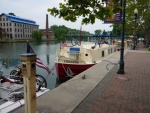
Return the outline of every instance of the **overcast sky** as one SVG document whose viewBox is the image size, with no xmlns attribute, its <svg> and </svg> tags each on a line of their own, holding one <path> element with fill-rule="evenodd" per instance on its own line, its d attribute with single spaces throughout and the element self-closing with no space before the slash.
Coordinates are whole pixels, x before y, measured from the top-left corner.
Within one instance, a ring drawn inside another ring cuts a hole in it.
<svg viewBox="0 0 150 113">
<path fill-rule="evenodd" d="M 48 8 L 57 7 L 59 6 L 59 3 L 65 1 L 63 0 L 0 0 L 0 15 L 1 13 L 5 13 L 7 14 L 11 12 L 15 14 L 17 16 L 28 19 L 34 20 L 38 24 L 40 29 L 44 29 L 46 25 L 46 14 L 48 14 L 49 22 L 49 26 L 56 25 L 65 25 L 67 27 L 74 29 L 80 29 L 81 22 L 81 18 L 80 18 L 75 22 L 74 23 L 72 22 L 66 21 L 61 18 L 59 18 L 51 16 L 47 10 Z M 94 31 L 99 29 L 109 31 L 113 28 L 109 26 L 112 24 L 103 24 L 103 22 L 99 20 L 96 20 L 95 24 L 93 24 L 83 25 L 82 28 L 83 31 L 87 31 L 91 33 L 94 33 Z"/>
</svg>

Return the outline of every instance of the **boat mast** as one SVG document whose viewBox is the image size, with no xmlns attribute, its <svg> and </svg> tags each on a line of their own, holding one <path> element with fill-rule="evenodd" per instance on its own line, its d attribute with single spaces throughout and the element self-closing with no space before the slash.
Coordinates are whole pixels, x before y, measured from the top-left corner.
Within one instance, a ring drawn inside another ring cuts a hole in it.
<svg viewBox="0 0 150 113">
<path fill-rule="evenodd" d="M 82 25 L 81 23 L 80 32 L 80 44 L 81 46 L 82 36 Z"/>
</svg>

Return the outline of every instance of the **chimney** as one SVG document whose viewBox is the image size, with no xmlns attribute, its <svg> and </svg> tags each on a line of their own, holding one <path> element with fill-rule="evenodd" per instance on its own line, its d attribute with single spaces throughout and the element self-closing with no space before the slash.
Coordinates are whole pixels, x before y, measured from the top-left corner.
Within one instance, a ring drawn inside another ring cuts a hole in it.
<svg viewBox="0 0 150 113">
<path fill-rule="evenodd" d="M 49 27 L 48 22 L 48 14 L 46 14 L 46 37 L 48 40 L 48 34 L 49 30 L 48 25 Z"/>
</svg>

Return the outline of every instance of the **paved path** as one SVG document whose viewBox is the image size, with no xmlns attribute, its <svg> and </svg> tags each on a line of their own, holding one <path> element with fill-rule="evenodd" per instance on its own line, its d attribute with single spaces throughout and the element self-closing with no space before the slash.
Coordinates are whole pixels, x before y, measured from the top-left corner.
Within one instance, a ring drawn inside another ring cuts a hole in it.
<svg viewBox="0 0 150 113">
<path fill-rule="evenodd" d="M 84 99 L 72 113 L 150 113 L 150 53 L 146 52 L 146 51 L 145 47 L 144 49 L 142 43 L 139 43 L 140 49 L 136 51 L 137 50 L 131 50 L 126 54 L 124 58 L 125 64 L 125 74 L 123 75 L 116 74 L 116 73 L 118 69 L 116 65 L 105 77 L 89 95 Z"/>
</svg>

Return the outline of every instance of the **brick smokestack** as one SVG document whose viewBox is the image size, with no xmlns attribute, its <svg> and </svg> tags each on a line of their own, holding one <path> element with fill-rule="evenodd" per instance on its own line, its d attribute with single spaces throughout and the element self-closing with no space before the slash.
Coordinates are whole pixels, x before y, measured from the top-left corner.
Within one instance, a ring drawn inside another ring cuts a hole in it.
<svg viewBox="0 0 150 113">
<path fill-rule="evenodd" d="M 49 30 L 48 25 L 49 27 L 48 22 L 48 14 L 46 14 L 46 37 L 48 40 L 48 34 Z"/>
</svg>

